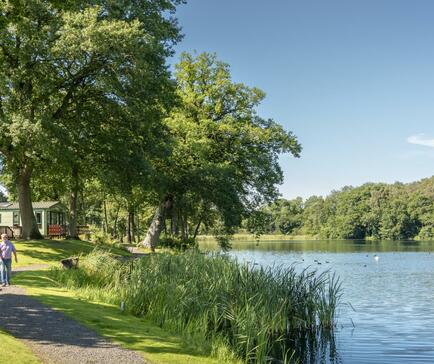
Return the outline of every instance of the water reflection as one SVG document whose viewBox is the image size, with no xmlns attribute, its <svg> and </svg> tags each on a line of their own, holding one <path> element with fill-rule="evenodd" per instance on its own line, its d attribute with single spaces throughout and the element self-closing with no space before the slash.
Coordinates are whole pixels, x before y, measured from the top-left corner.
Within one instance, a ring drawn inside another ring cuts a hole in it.
<svg viewBox="0 0 434 364">
<path fill-rule="evenodd" d="M 344 240 L 324 240 L 302 241 L 293 240 L 287 241 L 272 240 L 270 241 L 257 242 L 253 241 L 232 241 L 233 250 L 269 251 L 304 252 L 321 252 L 334 253 L 357 252 L 367 252 L 371 253 L 382 252 L 402 252 L 411 251 L 416 252 L 420 251 L 433 252 L 433 241 L 374 241 L 356 240 L 352 241 Z M 211 241 L 200 242 L 200 247 L 204 249 L 214 250 L 218 249 L 217 243 Z"/>
<path fill-rule="evenodd" d="M 290 343 L 290 347 L 296 351 L 293 359 L 294 362 L 315 364 L 318 363 L 325 363 L 340 364 L 342 361 L 337 349 L 335 331 L 333 330 L 321 330 L 314 333 L 299 333 L 298 337 L 294 341 Z"/>
</svg>

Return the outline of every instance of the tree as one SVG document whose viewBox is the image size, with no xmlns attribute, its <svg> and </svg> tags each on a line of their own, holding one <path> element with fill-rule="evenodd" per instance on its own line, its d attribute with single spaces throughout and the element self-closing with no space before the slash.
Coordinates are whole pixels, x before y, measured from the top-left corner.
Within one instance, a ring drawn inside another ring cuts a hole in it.
<svg viewBox="0 0 434 364">
<path fill-rule="evenodd" d="M 432 239 L 434 235 L 434 225 L 433 221 L 434 211 L 434 177 L 409 184 L 396 183 L 391 185 L 380 183 L 368 183 L 358 187 L 347 186 L 338 191 L 334 191 L 325 198 L 313 196 L 303 202 L 295 200 L 290 201 L 278 200 L 273 204 L 266 206 L 265 210 L 270 211 L 272 218 L 272 232 L 279 226 L 288 227 L 301 225 L 300 231 L 304 234 L 313 235 L 333 239 L 363 239 L 367 238 L 395 240 L 400 239 Z"/>
<path fill-rule="evenodd" d="M 303 201 L 301 197 L 291 200 L 279 199 L 269 206 L 268 209 L 270 211 L 272 222 L 271 230 L 274 232 L 278 231 L 283 234 L 290 234 L 302 226 Z"/>
<path fill-rule="evenodd" d="M 146 124 L 146 118 L 158 119 L 165 102 L 162 97 L 167 89 L 171 87 L 164 57 L 171 55 L 171 45 L 180 39 L 176 20 L 167 16 L 181 0 L 156 0 L 141 2 L 123 0 L 113 1 L 94 1 L 92 6 L 83 1 L 54 2 L 31 0 L 25 2 L 5 1 L 0 4 L 0 125 L 3 131 L 0 137 L 0 154 L 5 170 L 9 173 L 16 188 L 21 212 L 24 238 L 36 238 L 40 236 L 32 210 L 31 197 L 31 180 L 35 170 L 44 170 L 46 164 L 55 164 L 73 160 L 74 145 L 79 147 L 101 133 L 111 130 L 109 141 L 121 129 L 134 130 L 131 115 L 137 116 L 139 109 L 144 107 L 141 122 Z M 72 163 L 72 176 L 75 167 L 78 163 Z M 62 153 L 71 154 L 62 159 Z"/>
<path fill-rule="evenodd" d="M 204 220 L 210 213 L 214 213 L 227 233 L 231 233 L 235 227 L 240 225 L 241 219 L 259 207 L 277 197 L 278 193 L 276 186 L 282 182 L 283 176 L 277 159 L 280 153 L 290 153 L 298 157 L 301 149 L 295 136 L 270 119 L 264 119 L 257 115 L 256 108 L 265 96 L 262 91 L 231 80 L 229 65 L 217 60 L 215 55 L 204 53 L 197 56 L 183 54 L 176 68 L 177 93 L 180 100 L 179 106 L 175 108 L 166 122 L 174 141 L 173 152 L 168 161 L 161 164 L 159 171 L 165 176 L 164 189 L 161 194 L 162 198 L 144 243 L 152 247 L 156 245 L 167 216 L 171 213 L 172 225 L 175 220 L 180 227 L 181 236 L 188 237 L 191 230 L 197 231 Z M 190 229 L 190 223 L 195 227 Z"/>
</svg>

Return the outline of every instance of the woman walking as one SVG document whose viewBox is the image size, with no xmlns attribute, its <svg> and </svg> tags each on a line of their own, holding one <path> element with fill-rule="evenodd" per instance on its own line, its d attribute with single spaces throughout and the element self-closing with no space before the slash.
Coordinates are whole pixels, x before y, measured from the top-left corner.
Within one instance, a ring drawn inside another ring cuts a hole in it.
<svg viewBox="0 0 434 364">
<path fill-rule="evenodd" d="M 15 258 L 15 262 L 17 263 L 17 256 L 15 247 L 12 243 L 8 238 L 7 234 L 1 234 L 0 251 L 0 276 L 2 284 L 2 287 L 9 286 L 10 284 L 12 268 L 12 252 Z"/>
</svg>

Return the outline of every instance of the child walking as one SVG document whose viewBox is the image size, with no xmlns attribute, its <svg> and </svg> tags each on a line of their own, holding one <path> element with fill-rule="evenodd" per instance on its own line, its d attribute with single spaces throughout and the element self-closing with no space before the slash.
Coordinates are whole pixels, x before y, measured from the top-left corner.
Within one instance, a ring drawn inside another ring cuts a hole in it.
<svg viewBox="0 0 434 364">
<path fill-rule="evenodd" d="M 17 263 L 17 256 L 15 247 L 8 238 L 7 234 L 1 234 L 0 251 L 0 276 L 2 284 L 2 287 L 9 286 L 10 284 L 12 268 L 12 252 L 15 258 L 15 262 Z"/>
</svg>

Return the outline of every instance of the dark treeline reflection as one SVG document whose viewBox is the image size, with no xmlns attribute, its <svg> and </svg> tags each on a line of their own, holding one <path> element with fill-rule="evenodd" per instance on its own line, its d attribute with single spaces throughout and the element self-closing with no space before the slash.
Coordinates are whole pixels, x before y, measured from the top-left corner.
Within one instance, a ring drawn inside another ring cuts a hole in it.
<svg viewBox="0 0 434 364">
<path fill-rule="evenodd" d="M 292 358 L 286 358 L 286 363 L 304 363 L 309 364 L 332 363 L 343 363 L 337 349 L 335 331 L 328 329 L 324 329 L 322 330 L 318 330 L 303 332 L 299 332 L 286 340 L 285 346 L 289 347 L 294 354 Z M 276 341 L 276 346 L 281 344 L 277 341 Z"/>
<path fill-rule="evenodd" d="M 232 248 L 236 250 L 263 251 L 298 252 L 318 252 L 341 253 L 364 252 L 370 253 L 383 252 L 387 252 L 424 251 L 429 252 L 433 250 L 434 245 L 434 241 L 385 241 L 345 240 L 313 240 L 309 241 L 293 240 L 287 241 L 274 241 L 232 241 Z M 204 249 L 210 250 L 219 249 L 215 242 L 200 242 L 200 247 Z"/>
</svg>

